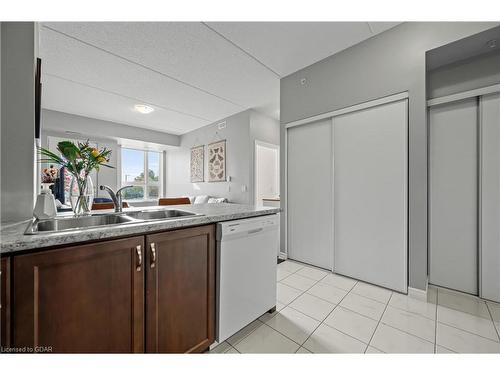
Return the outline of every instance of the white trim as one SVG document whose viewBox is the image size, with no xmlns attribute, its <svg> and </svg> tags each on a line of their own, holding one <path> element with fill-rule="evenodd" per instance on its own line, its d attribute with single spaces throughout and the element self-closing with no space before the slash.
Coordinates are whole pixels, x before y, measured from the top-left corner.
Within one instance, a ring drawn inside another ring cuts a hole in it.
<svg viewBox="0 0 500 375">
<path fill-rule="evenodd" d="M 282 251 L 280 251 L 279 254 L 279 258 L 282 259 L 286 260 L 287 258 L 287 253 Z"/>
<path fill-rule="evenodd" d="M 299 120 L 293 121 L 285 124 L 285 128 L 289 128 L 292 127 L 306 124 L 329 118 L 338 116 L 352 112 L 354 112 L 373 107 L 397 101 L 409 98 L 408 91 L 399 93 L 380 98 L 355 105 L 336 110 L 313 116 Z"/>
<path fill-rule="evenodd" d="M 335 125 L 334 116 L 331 119 L 331 158 L 332 164 L 331 169 L 331 199 L 332 199 L 331 203 L 332 209 L 331 214 L 332 236 L 332 250 L 331 254 L 332 258 L 331 263 L 331 271 L 334 272 L 335 268 L 335 208 Z"/>
<path fill-rule="evenodd" d="M 280 249 L 285 253 L 286 258 L 288 258 L 288 132 L 286 128 L 285 128 L 284 151 L 284 168 L 285 176 L 284 180 L 285 186 L 284 185 L 285 197 L 285 207 L 281 207 L 282 209 L 285 208 L 285 211 L 283 216 L 284 224 L 284 249 Z"/>
<path fill-rule="evenodd" d="M 500 92 L 500 84 L 496 84 L 494 85 L 488 86 L 459 93 L 440 97 L 427 100 L 427 106 L 429 107 L 461 100 L 473 97 L 480 96 L 497 92 Z"/>
<path fill-rule="evenodd" d="M 477 256 L 478 286 L 477 291 L 480 298 L 483 296 L 482 273 L 482 246 L 483 242 L 482 239 L 483 229 L 482 231 L 483 223 L 482 221 L 483 217 L 483 197 L 482 193 L 483 187 L 483 105 L 483 97 L 480 96 L 477 103 L 478 107 L 477 139 L 478 169 L 478 193 L 477 197 L 478 209 L 477 236 L 478 243 Z"/>
<path fill-rule="evenodd" d="M 143 197 L 146 197 L 137 201 L 147 201 L 154 200 L 158 199 L 149 197 L 148 191 L 148 187 L 157 186 L 159 198 L 163 195 L 165 172 L 163 168 L 164 162 L 164 152 L 160 151 L 145 149 L 133 148 L 125 147 L 121 146 L 119 150 L 120 156 L 119 183 L 117 186 L 120 188 L 124 186 L 135 186 L 143 188 Z M 122 157 L 123 150 L 127 150 L 138 151 L 143 153 L 143 160 L 144 180 L 143 182 L 129 181 L 122 181 L 123 174 L 123 170 L 122 169 L 123 165 L 121 155 Z M 151 152 L 157 153 L 159 156 L 159 174 L 157 182 L 150 182 L 149 177 L 149 153 Z"/>
<path fill-rule="evenodd" d="M 254 194 L 253 200 L 255 205 L 258 205 L 257 198 L 258 174 L 257 151 L 257 146 L 272 149 L 277 151 L 277 157 L 276 168 L 277 174 L 276 179 L 277 177 L 276 183 L 278 195 L 280 191 L 280 178 L 279 173 L 280 153 L 280 149 L 279 145 L 274 144 L 262 141 L 256 139 L 254 142 L 254 184 L 253 191 L 254 189 Z"/>
<path fill-rule="evenodd" d="M 404 265 L 406 269 L 405 276 L 405 288 L 408 293 L 409 277 L 409 247 L 409 234 L 410 230 L 409 225 L 409 176 L 409 147 L 410 149 L 409 140 L 409 101 L 408 97 L 405 101 L 405 115 L 406 119 L 405 128 L 405 147 L 404 170 L 405 179 L 403 188 L 404 190 L 404 209 L 405 213 L 404 218 L 404 243 L 406 248 L 404 254 Z"/>
<path fill-rule="evenodd" d="M 426 289 L 424 290 L 411 287 L 408 287 L 408 295 L 409 297 L 423 301 L 427 302 L 427 297 L 428 289 L 426 284 Z"/>
</svg>

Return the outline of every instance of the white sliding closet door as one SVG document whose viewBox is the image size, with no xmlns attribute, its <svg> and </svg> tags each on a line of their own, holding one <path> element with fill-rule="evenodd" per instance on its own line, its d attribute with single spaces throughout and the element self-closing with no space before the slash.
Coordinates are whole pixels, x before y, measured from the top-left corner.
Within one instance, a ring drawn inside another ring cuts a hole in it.
<svg viewBox="0 0 500 375">
<path fill-rule="evenodd" d="M 481 297 L 500 302 L 500 94 L 485 96 L 481 98 L 481 142 L 482 146 L 481 175 L 481 226 L 482 230 L 481 253 Z"/>
<path fill-rule="evenodd" d="M 334 271 L 355 278 L 402 292 L 407 292 L 407 130 L 408 126 L 407 99 L 366 109 L 333 118 L 334 134 Z"/>
<path fill-rule="evenodd" d="M 478 169 L 477 133 L 478 115 L 477 97 L 458 102 L 432 107 L 429 112 L 429 253 L 430 283 L 476 295 L 478 291 Z"/>
<path fill-rule="evenodd" d="M 306 125 L 293 127 L 287 130 L 287 155 L 288 182 L 287 186 L 288 258 L 328 269 L 332 269 L 333 247 L 332 218 L 332 128 L 331 119 L 329 119 Z"/>
</svg>

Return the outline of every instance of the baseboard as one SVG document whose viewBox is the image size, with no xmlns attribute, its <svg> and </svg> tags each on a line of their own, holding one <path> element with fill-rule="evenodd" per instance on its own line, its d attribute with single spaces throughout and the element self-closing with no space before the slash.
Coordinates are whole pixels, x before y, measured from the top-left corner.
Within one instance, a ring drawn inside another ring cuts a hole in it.
<svg viewBox="0 0 500 375">
<path fill-rule="evenodd" d="M 408 288 L 408 296 L 419 300 L 426 301 L 427 301 L 428 284 L 428 280 L 426 280 L 426 284 L 425 289 L 420 289 L 409 287 Z"/>
<path fill-rule="evenodd" d="M 287 255 L 286 252 L 280 251 L 278 257 L 281 259 L 285 259 L 285 260 L 287 259 Z"/>
</svg>

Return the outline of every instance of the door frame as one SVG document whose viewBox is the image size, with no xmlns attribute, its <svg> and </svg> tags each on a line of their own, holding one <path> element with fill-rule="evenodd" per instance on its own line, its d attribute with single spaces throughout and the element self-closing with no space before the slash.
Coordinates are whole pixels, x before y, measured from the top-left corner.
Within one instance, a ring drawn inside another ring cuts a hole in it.
<svg viewBox="0 0 500 375">
<path fill-rule="evenodd" d="M 477 190 L 477 216 L 477 276 L 477 292 L 474 296 L 481 298 L 483 294 L 482 287 L 482 200 L 483 160 L 483 149 L 482 140 L 483 128 L 482 109 L 484 96 L 500 94 L 500 84 L 488 86 L 453 94 L 427 100 L 427 111 L 426 115 L 427 125 L 426 129 L 427 131 L 427 274 L 428 284 L 434 285 L 430 283 L 430 219 L 430 160 L 430 109 L 433 107 L 453 103 L 453 102 L 476 98 L 478 111 L 477 120 Z"/>
<path fill-rule="evenodd" d="M 276 150 L 277 154 L 276 165 L 277 177 L 276 175 L 277 190 L 279 195 L 280 187 L 280 175 L 279 171 L 280 161 L 280 146 L 278 145 L 256 139 L 254 142 L 254 194 L 253 201 L 257 206 L 258 178 L 258 171 L 257 148 L 260 147 Z"/>
</svg>

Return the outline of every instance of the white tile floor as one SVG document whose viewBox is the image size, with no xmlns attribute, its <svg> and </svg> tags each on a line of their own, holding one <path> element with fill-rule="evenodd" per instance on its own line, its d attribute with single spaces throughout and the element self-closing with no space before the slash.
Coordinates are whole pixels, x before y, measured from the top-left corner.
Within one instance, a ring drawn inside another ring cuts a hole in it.
<svg viewBox="0 0 500 375">
<path fill-rule="evenodd" d="M 426 301 L 412 298 L 405 295 L 293 261 L 286 261 L 278 265 L 277 286 L 277 311 L 273 314 L 265 314 L 213 349 L 210 353 L 500 353 L 500 305 L 471 296 L 440 288 L 430 287 Z"/>
</svg>

